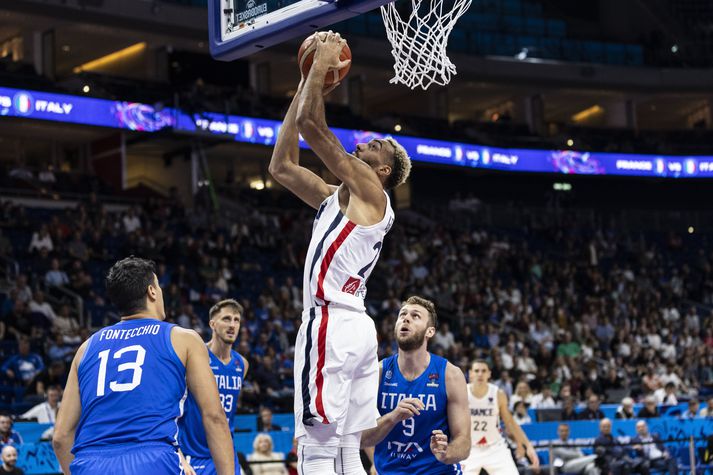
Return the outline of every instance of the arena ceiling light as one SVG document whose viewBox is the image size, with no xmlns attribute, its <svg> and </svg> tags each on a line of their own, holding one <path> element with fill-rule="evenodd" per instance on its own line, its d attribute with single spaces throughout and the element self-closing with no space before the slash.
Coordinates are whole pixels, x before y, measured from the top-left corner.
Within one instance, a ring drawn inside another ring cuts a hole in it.
<svg viewBox="0 0 713 475">
<path fill-rule="evenodd" d="M 598 105 L 595 105 L 581 111 L 573 115 L 571 118 L 573 122 L 578 123 L 584 122 L 594 117 L 604 113 L 604 109 Z"/>
<path fill-rule="evenodd" d="M 73 69 L 74 74 L 84 71 L 90 71 L 102 68 L 123 60 L 131 58 L 144 52 L 147 46 L 147 42 L 141 42 L 106 55 L 78 66 Z"/>
</svg>

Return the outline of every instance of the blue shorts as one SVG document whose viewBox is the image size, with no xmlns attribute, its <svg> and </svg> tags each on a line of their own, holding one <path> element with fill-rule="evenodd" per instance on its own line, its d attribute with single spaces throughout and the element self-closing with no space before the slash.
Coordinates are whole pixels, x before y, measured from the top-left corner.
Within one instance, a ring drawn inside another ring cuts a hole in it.
<svg viewBox="0 0 713 475">
<path fill-rule="evenodd" d="M 190 457 L 190 464 L 195 471 L 197 475 L 218 475 L 212 458 L 206 458 Z M 235 459 L 235 475 L 241 475 L 241 470 L 237 456 Z"/>
<path fill-rule="evenodd" d="M 137 444 L 129 446 L 83 449 L 76 456 L 70 466 L 71 475 L 135 475 L 140 474 L 163 475 L 183 475 L 183 471 L 177 451 L 171 446 L 164 444 Z"/>
</svg>

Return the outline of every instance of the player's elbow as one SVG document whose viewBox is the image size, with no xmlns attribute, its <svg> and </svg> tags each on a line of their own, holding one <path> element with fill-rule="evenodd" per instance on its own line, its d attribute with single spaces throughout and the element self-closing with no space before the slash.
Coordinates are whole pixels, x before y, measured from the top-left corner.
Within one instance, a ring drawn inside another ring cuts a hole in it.
<svg viewBox="0 0 713 475">
<path fill-rule="evenodd" d="M 55 452 L 58 453 L 67 450 L 70 442 L 70 435 L 65 431 L 59 430 L 58 431 L 56 427 L 52 437 L 52 445 Z"/>
<path fill-rule="evenodd" d="M 211 411 L 202 413 L 204 425 L 207 432 L 213 432 L 229 431 L 229 427 L 226 420 L 225 413 L 222 411 L 218 412 Z"/>
<path fill-rule="evenodd" d="M 279 163 L 279 161 L 273 156 L 268 168 L 269 173 L 273 178 L 279 182 L 281 177 L 286 173 L 285 166 L 284 164 Z"/>
<path fill-rule="evenodd" d="M 471 445 L 469 437 L 468 440 L 464 440 L 461 444 L 455 444 L 456 450 L 453 451 L 452 455 L 453 463 L 458 463 L 468 458 L 470 454 Z"/>
<path fill-rule="evenodd" d="M 302 112 L 301 110 L 296 119 L 296 123 L 298 130 L 305 140 L 309 141 L 314 138 L 319 132 L 320 128 L 318 120 L 308 112 Z"/>
<path fill-rule="evenodd" d="M 379 440 L 376 440 L 375 431 L 371 430 L 363 431 L 361 435 L 360 446 L 361 449 L 365 449 L 371 447 L 375 447 Z"/>
</svg>

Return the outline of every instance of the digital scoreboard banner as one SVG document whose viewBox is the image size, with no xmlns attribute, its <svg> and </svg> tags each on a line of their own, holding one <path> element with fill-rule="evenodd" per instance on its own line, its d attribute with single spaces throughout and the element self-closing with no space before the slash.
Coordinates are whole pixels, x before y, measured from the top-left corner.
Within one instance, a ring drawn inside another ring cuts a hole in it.
<svg viewBox="0 0 713 475">
<path fill-rule="evenodd" d="M 17 117 L 122 129 L 150 133 L 166 129 L 179 132 L 211 134 L 242 142 L 273 146 L 282 122 L 270 120 L 212 113 L 189 114 L 172 108 L 157 108 L 146 104 L 6 88 L 0 88 L 0 116 Z M 506 171 L 573 174 L 580 175 L 610 175 L 683 178 L 700 178 L 713 177 L 713 156 L 685 156 L 601 153 L 565 150 L 509 149 L 406 136 L 392 135 L 402 144 L 414 160 L 446 165 Z M 354 150 L 357 143 L 383 137 L 387 134 L 355 130 L 331 128 L 348 152 Z M 300 138 L 300 147 L 308 148 L 307 144 Z"/>
</svg>

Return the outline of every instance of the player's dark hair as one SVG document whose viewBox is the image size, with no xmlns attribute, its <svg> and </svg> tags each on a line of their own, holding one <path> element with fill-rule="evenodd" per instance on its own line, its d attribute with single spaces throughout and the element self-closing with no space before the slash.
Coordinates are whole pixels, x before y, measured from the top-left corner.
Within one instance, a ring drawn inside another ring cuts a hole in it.
<svg viewBox="0 0 713 475">
<path fill-rule="evenodd" d="M 109 298 L 122 316 L 131 315 L 146 310 L 146 294 L 148 286 L 154 283 L 155 265 L 153 261 L 130 256 L 115 263 L 108 272 L 106 279 L 106 290 Z"/>
<path fill-rule="evenodd" d="M 428 311 L 429 317 L 429 322 L 431 327 L 437 328 L 437 315 L 435 305 L 432 301 L 426 299 L 418 296 L 411 296 L 402 303 L 402 307 L 408 304 L 413 305 L 419 305 L 423 307 Z"/>
<path fill-rule="evenodd" d="M 242 305 L 233 299 L 226 299 L 220 301 L 213 306 L 209 311 L 209 319 L 214 318 L 222 309 L 227 308 L 231 308 L 235 310 L 239 314 L 242 316 L 244 309 Z"/>
<path fill-rule="evenodd" d="M 488 362 L 484 359 L 475 359 L 471 364 L 471 370 L 475 364 L 481 364 L 485 365 L 490 371 L 490 366 Z"/>
</svg>

